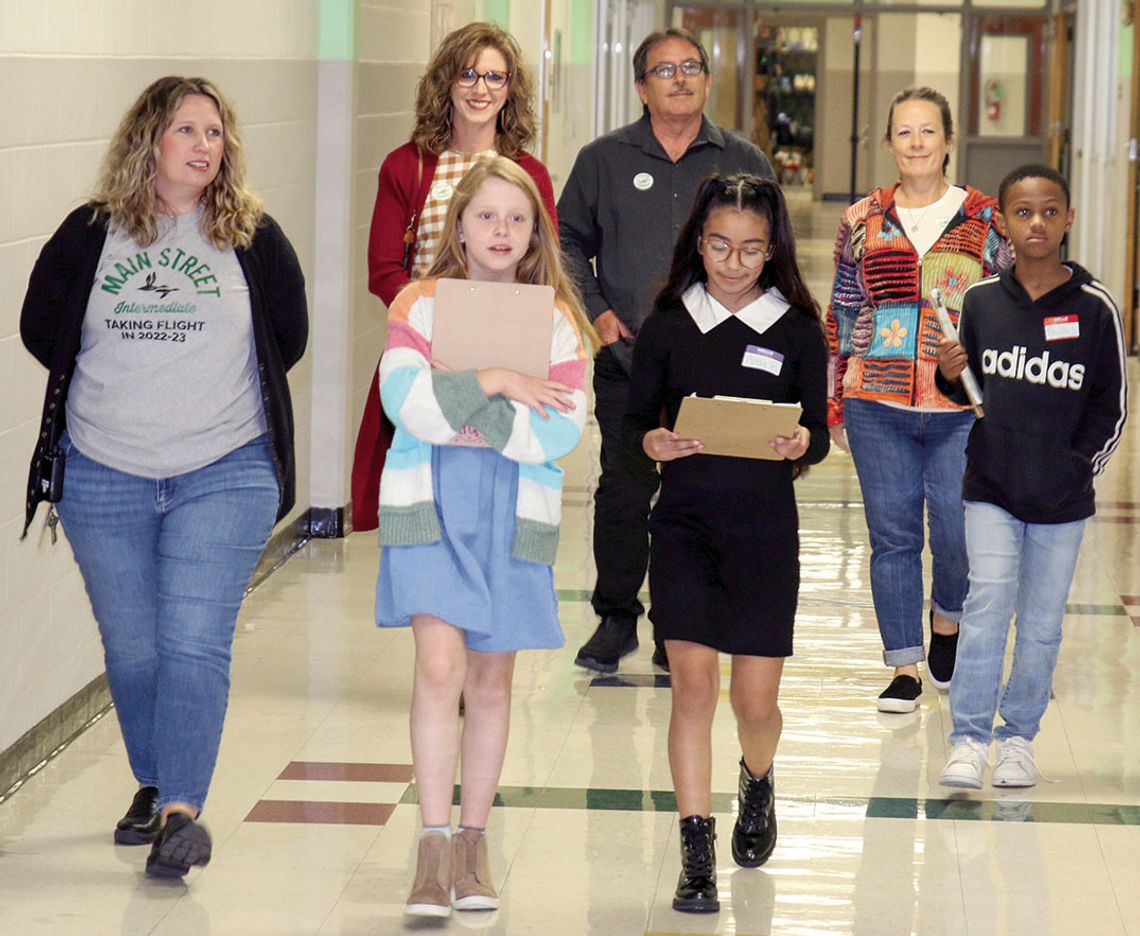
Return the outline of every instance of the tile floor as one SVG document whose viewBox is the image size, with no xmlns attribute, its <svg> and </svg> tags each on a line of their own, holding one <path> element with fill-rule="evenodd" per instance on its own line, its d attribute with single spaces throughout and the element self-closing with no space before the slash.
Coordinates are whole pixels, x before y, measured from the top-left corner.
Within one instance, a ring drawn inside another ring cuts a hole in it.
<svg viewBox="0 0 1140 936">
<path fill-rule="evenodd" d="M 377 631 L 370 622 L 378 551 L 372 533 L 310 544 L 251 594 L 238 625 L 230 715 L 205 820 L 214 835 L 215 860 L 180 883 L 154 883 L 142 877 L 146 849 L 111 846 L 111 831 L 133 788 L 113 712 L 100 719 L 0 807 L 0 934 L 283 936 L 382 934 L 424 929 L 502 934 L 775 934 L 1140 936 L 1140 481 L 1140 440 L 1135 421 L 1100 487 L 1099 515 L 1090 525 L 1070 603 L 1054 695 L 1036 747 L 1041 771 L 1055 780 L 1024 792 L 981 791 L 951 795 L 937 784 L 949 722 L 947 698 L 928 689 L 913 716 L 879 715 L 873 699 L 887 681 L 867 581 L 868 550 L 858 487 L 849 458 L 836 453 L 798 484 L 803 531 L 803 580 L 795 655 L 786 668 L 781 699 L 786 721 L 777 761 L 780 840 L 772 860 L 760 871 L 735 868 L 723 833 L 719 866 L 722 909 L 717 916 L 675 914 L 669 906 L 679 865 L 676 819 L 666 754 L 669 689 L 650 663 L 649 632 L 615 678 L 595 679 L 571 663 L 576 649 L 591 631 L 590 495 L 596 480 L 596 429 L 567 461 L 566 519 L 556 576 L 567 646 L 561 651 L 520 654 L 516 675 L 511 740 L 489 834 L 503 906 L 492 914 L 468 913 L 438 924 L 407 923 L 401 909 L 410 884 L 417 814 L 406 723 L 413 647 L 408 631 Z M 795 201 L 801 256 L 818 296 L 826 296 L 837 206 Z M 727 703 L 715 724 L 714 808 L 725 834 L 732 826 L 737 749 Z"/>
</svg>

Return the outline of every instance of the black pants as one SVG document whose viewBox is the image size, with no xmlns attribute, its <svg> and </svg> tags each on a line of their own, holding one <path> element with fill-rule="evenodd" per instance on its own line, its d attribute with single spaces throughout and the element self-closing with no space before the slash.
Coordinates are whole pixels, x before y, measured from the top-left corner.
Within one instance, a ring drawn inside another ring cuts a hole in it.
<svg viewBox="0 0 1140 936">
<path fill-rule="evenodd" d="M 599 616 L 624 615 L 636 618 L 645 611 L 637 595 L 646 575 L 649 553 L 648 521 L 651 502 L 660 482 L 656 464 L 645 456 L 639 457 L 626 451 L 621 442 L 621 427 L 629 396 L 629 375 L 611 347 L 603 347 L 595 358 L 593 383 L 595 398 L 595 415 L 601 434 L 601 476 L 595 495 L 594 534 L 593 544 L 597 578 L 591 604 Z"/>
</svg>

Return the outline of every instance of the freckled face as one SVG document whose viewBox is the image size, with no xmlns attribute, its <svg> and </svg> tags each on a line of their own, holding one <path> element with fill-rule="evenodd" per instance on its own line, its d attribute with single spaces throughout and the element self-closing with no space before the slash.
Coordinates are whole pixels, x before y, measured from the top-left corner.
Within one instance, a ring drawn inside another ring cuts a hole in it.
<svg viewBox="0 0 1140 936">
<path fill-rule="evenodd" d="M 224 131 L 221 116 L 214 101 L 206 95 L 191 94 L 185 96 L 175 113 L 171 123 L 160 139 L 156 161 L 156 193 L 165 204 L 171 207 L 198 199 L 220 172 L 224 148 Z"/>
<path fill-rule="evenodd" d="M 456 228 L 465 249 L 469 279 L 514 282 L 518 266 L 527 254 L 535 226 L 535 212 L 526 193 L 516 185 L 503 179 L 490 177 L 481 185 L 463 212 Z"/>
</svg>

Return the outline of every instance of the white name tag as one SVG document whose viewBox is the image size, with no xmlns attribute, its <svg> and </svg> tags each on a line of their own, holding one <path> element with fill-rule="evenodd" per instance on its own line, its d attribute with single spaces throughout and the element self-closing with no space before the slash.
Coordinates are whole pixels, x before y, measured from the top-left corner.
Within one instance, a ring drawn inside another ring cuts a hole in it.
<svg viewBox="0 0 1140 936">
<path fill-rule="evenodd" d="M 1079 338 L 1079 319 L 1076 314 L 1052 316 L 1044 318 L 1045 341 L 1051 341 Z"/>
<path fill-rule="evenodd" d="M 772 350 L 753 345 L 748 345 L 743 356 L 742 366 L 767 372 L 774 375 L 780 375 L 785 356 Z"/>
</svg>

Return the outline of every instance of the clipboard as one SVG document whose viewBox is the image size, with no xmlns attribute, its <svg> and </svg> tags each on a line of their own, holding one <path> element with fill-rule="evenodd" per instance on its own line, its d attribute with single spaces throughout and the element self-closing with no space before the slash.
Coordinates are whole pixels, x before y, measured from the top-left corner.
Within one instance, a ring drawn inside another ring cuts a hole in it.
<svg viewBox="0 0 1140 936">
<path fill-rule="evenodd" d="M 436 283 L 432 339 L 432 356 L 454 371 L 501 367 L 544 379 L 549 376 L 555 290 L 550 286 L 443 278 Z"/>
<path fill-rule="evenodd" d="M 777 436 L 791 437 L 799 424 L 802 408 L 798 403 L 775 403 L 770 401 L 721 396 L 708 397 L 688 396 L 683 399 L 673 431 L 683 438 L 700 440 L 704 446 L 701 454 L 729 456 L 768 460 L 783 460 L 783 456 L 771 449 L 770 442 Z"/>
</svg>

